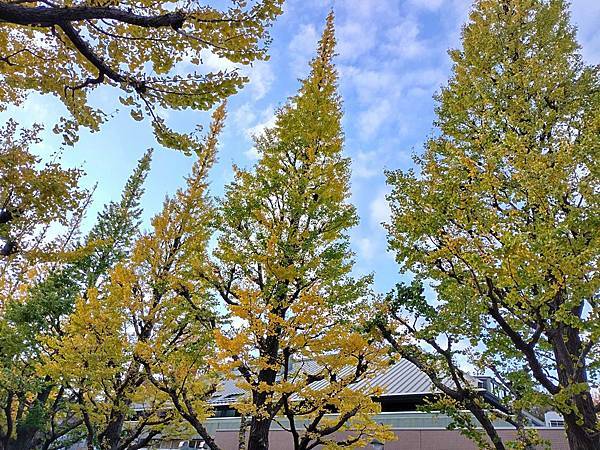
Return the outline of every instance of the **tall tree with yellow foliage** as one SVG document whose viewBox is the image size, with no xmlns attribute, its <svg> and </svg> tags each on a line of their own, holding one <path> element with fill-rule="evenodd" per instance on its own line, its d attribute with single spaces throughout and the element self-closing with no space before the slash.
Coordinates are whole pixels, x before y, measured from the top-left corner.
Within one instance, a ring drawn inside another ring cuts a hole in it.
<svg viewBox="0 0 600 450">
<path fill-rule="evenodd" d="M 360 332 L 358 312 L 369 289 L 370 277 L 355 279 L 350 276 L 353 263 L 346 232 L 358 221 L 354 207 L 349 202 L 350 160 L 343 156 L 342 111 L 337 86 L 337 73 L 332 61 L 335 49 L 333 17 L 331 13 L 319 44 L 317 55 L 310 64 L 310 74 L 302 81 L 299 92 L 277 111 L 275 125 L 254 141 L 261 156 L 253 171 L 235 168 L 235 180 L 226 189 L 226 194 L 219 206 L 218 242 L 213 261 L 204 269 L 203 276 L 216 290 L 227 304 L 232 326 L 221 328 L 216 335 L 220 352 L 220 368 L 231 377 L 241 377 L 240 384 L 249 394 L 237 407 L 243 414 L 250 417 L 248 450 L 266 450 L 269 446 L 269 430 L 273 420 L 286 415 L 297 449 L 311 448 L 320 444 L 333 448 L 365 445 L 369 436 L 387 437 L 383 428 L 370 421 L 370 414 L 378 409 L 369 397 L 375 393 L 368 388 L 352 390 L 351 385 L 366 377 L 383 364 L 383 354 Z M 348 431 L 348 437 L 335 439 L 337 431 Z M 326 415 L 338 411 L 337 417 Z"/>
<path fill-rule="evenodd" d="M 44 163 L 31 151 L 31 147 L 41 142 L 40 133 L 43 127 L 37 123 L 28 129 L 21 129 L 16 121 L 11 119 L 0 130 L 0 256 L 14 256 L 10 259 L 0 259 L 0 275 L 4 275 L 10 270 L 14 272 L 18 264 L 33 264 L 33 260 L 48 259 L 61 247 L 57 244 L 52 250 L 48 247 L 49 241 L 48 229 L 51 225 L 66 227 L 80 204 L 84 203 L 85 191 L 78 189 L 78 183 L 83 171 L 76 169 L 63 169 L 57 159 Z"/>
<path fill-rule="evenodd" d="M 143 184 L 149 169 L 151 151 L 147 152 L 142 158 L 124 188 L 121 201 L 108 203 L 85 239 L 80 243 L 79 220 L 90 198 L 79 194 L 69 203 L 76 212 L 61 234 L 54 226 L 54 238 L 46 241 L 42 248 L 45 255 L 30 256 L 39 252 L 29 243 L 32 239 L 24 234 L 19 239 L 20 252 L 2 261 L 6 266 L 1 279 L 6 288 L 3 293 L 0 314 L 0 327 L 2 338 L 0 345 L 0 400 L 2 407 L 0 418 L 0 448 L 4 450 L 45 449 L 56 447 L 58 440 L 65 446 L 79 438 L 82 421 L 72 407 L 74 403 L 73 392 L 58 380 L 42 373 L 43 358 L 49 349 L 45 344 L 48 339 L 59 339 L 64 333 L 63 324 L 73 310 L 77 297 L 87 289 L 105 282 L 107 273 L 116 263 L 127 255 L 140 221 L 140 198 L 144 191 Z M 44 230 L 44 221 L 37 210 L 50 212 L 68 208 L 60 203 L 60 196 L 70 191 L 59 165 L 53 167 L 54 176 L 63 175 L 54 181 L 44 170 L 38 171 L 14 163 L 9 170 L 22 175 L 23 188 L 16 191 L 8 203 L 14 209 L 27 211 L 22 215 L 16 215 L 10 224 L 13 229 Z M 47 205 L 53 198 L 39 189 L 38 183 L 53 194 L 57 205 Z M 34 234 L 38 247 L 45 240 L 43 231 L 41 237 Z M 7 180 L 14 188 L 19 186 L 11 175 Z M 24 158 L 22 162 L 36 163 L 35 158 Z M 27 194 L 37 197 L 34 201 L 27 200 Z M 19 161 L 13 156 L 11 161 Z"/>
<path fill-rule="evenodd" d="M 464 32 L 462 49 L 450 52 L 454 64 L 452 77 L 438 97 L 437 122 L 440 134 L 427 140 L 425 153 L 416 160 L 420 173 L 396 171 L 388 173 L 392 218 L 388 227 L 390 245 L 403 269 L 416 273 L 421 279 L 432 280 L 438 297 L 434 307 L 420 299 L 404 304 L 426 318 L 425 328 L 409 335 L 426 340 L 452 335 L 454 341 L 469 340 L 473 347 L 461 353 L 482 369 L 495 374 L 519 394 L 518 406 L 544 405 L 563 414 L 570 447 L 577 450 L 600 448 L 600 424 L 590 391 L 600 382 L 597 370 L 600 364 L 600 278 L 597 266 L 600 259 L 600 69 L 583 64 L 565 0 L 477 0 Z"/>
<path fill-rule="evenodd" d="M 77 169 L 64 169 L 56 160 L 43 164 L 30 148 L 39 142 L 40 125 L 35 125 L 30 129 L 19 129 L 17 123 L 11 120 L 0 131 L 0 235 L 2 239 L 0 246 L 0 347 L 0 450 L 30 448 L 33 440 L 40 437 L 39 431 L 44 430 L 47 439 L 52 433 L 47 426 L 56 411 L 49 407 L 56 390 L 34 371 L 39 357 L 39 347 L 35 341 L 35 336 L 42 326 L 46 331 L 52 328 L 44 313 L 58 304 L 51 299 L 40 300 L 39 290 L 35 288 L 72 248 L 72 236 L 87 202 L 87 193 L 78 187 L 81 171 Z M 31 302 L 33 307 L 27 309 L 25 305 Z"/>
<path fill-rule="evenodd" d="M 192 432 L 188 422 L 212 449 L 217 448 L 201 422 L 210 413 L 205 398 L 214 388 L 215 378 L 211 376 L 206 364 L 206 356 L 210 353 L 214 323 L 213 302 L 204 282 L 197 283 L 193 275 L 197 266 L 204 263 L 213 212 L 207 194 L 207 174 L 215 159 L 217 136 L 222 129 L 225 111 L 222 105 L 214 112 L 214 121 L 206 138 L 197 142 L 193 150 L 198 158 L 187 181 L 187 187 L 165 201 L 163 209 L 152 221 L 152 231 L 138 237 L 127 259 L 116 265 L 105 282 L 88 290 L 77 302 L 74 311 L 63 324 L 64 334 L 46 341 L 50 350 L 41 370 L 77 394 L 77 406 L 86 429 L 86 442 L 89 449 L 131 450 L 147 447 L 155 437 L 184 436 Z"/>
</svg>

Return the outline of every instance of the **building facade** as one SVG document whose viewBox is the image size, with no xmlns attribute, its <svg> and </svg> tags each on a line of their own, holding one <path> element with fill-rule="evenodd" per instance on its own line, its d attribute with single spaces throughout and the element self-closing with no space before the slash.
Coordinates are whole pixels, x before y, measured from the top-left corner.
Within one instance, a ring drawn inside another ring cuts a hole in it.
<svg viewBox="0 0 600 450">
<path fill-rule="evenodd" d="M 380 387 L 382 394 L 377 400 L 381 405 L 381 413 L 375 417 L 376 422 L 388 425 L 395 433 L 397 440 L 384 443 L 384 450 L 476 450 L 476 445 L 456 431 L 446 429 L 451 421 L 445 415 L 419 411 L 419 407 L 425 404 L 427 400 L 435 396 L 435 390 L 429 378 L 408 360 L 400 360 L 375 377 L 363 382 Z M 213 396 L 211 401 L 215 409 L 215 416 L 207 421 L 206 427 L 222 450 L 239 450 L 240 417 L 232 405 L 244 394 L 233 379 L 225 382 Z M 550 424 L 543 418 L 529 416 L 531 428 L 535 428 L 550 445 L 553 450 L 568 450 L 567 440 L 563 428 L 554 423 Z M 502 410 L 502 398 L 505 392 L 503 387 L 490 377 L 472 377 L 472 381 L 492 405 Z M 275 422 L 270 431 L 270 447 L 274 450 L 293 450 L 291 435 Z M 203 441 L 197 438 L 190 440 L 165 440 L 155 442 L 153 449 L 178 449 L 185 450 L 205 448 Z M 508 439 L 515 437 L 515 429 L 506 422 L 497 422 L 496 426 L 501 437 Z M 319 370 L 311 361 L 300 361 L 300 370 L 311 372 Z M 283 419 L 278 419 L 285 428 L 287 422 Z"/>
</svg>

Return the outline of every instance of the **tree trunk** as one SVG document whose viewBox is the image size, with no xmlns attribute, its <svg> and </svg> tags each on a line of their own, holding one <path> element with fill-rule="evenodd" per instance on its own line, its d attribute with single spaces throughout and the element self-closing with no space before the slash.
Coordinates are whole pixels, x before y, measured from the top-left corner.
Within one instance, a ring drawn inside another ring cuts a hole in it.
<svg viewBox="0 0 600 450">
<path fill-rule="evenodd" d="M 272 419 L 268 418 L 261 418 L 253 415 L 250 426 L 250 432 L 248 442 L 248 450 L 268 450 L 269 446 L 269 432 Z"/>
<path fill-rule="evenodd" d="M 570 450 L 596 450 L 600 449 L 600 438 L 597 434 L 594 437 L 591 433 L 587 433 L 583 426 L 576 424 L 576 416 L 570 415 L 569 417 L 565 416 L 565 426 Z"/>
<path fill-rule="evenodd" d="M 506 448 L 502 440 L 498 434 L 493 424 L 483 409 L 478 405 L 471 401 L 467 400 L 465 403 L 467 407 L 470 411 L 475 417 L 482 427 L 491 441 L 493 445 L 496 450 L 505 450 Z"/>
<path fill-rule="evenodd" d="M 256 410 L 256 414 L 252 416 L 248 441 L 248 450 L 268 450 L 269 444 L 269 434 L 270 428 L 273 418 L 277 413 L 269 403 L 273 396 L 273 392 L 266 392 L 259 387 L 252 392 L 252 402 Z M 265 344 L 261 351 L 261 357 L 267 357 L 268 362 L 274 367 L 278 364 L 277 359 L 279 352 L 281 327 L 277 326 L 272 334 L 265 339 Z M 260 369 L 258 376 L 258 386 L 264 385 L 271 386 L 275 385 L 277 377 L 277 371 L 271 367 Z M 273 311 L 278 317 L 285 318 L 285 308 L 275 308 Z"/>
<path fill-rule="evenodd" d="M 240 418 L 240 427 L 238 435 L 238 450 L 246 450 L 246 436 L 248 428 L 250 424 L 250 418 L 242 414 Z"/>
<path fill-rule="evenodd" d="M 596 450 L 600 449 L 600 435 L 597 429 L 597 417 L 595 412 L 592 398 L 588 391 L 572 397 L 576 406 L 575 413 L 563 414 L 565 423 L 565 427 L 570 449 L 573 450 Z M 582 416 L 578 416 L 577 412 Z"/>
<path fill-rule="evenodd" d="M 29 450 L 35 447 L 39 444 L 39 433 L 41 430 L 41 424 L 34 425 L 34 424 L 17 426 L 15 439 L 8 440 L 7 450 Z M 38 408 L 43 409 L 45 406 L 52 390 L 51 385 L 42 390 L 37 396 L 34 403 L 26 414 L 31 414 L 34 409 Z"/>
<path fill-rule="evenodd" d="M 556 363 L 556 368 L 560 384 L 563 389 L 576 384 L 588 382 L 587 375 L 587 366 L 585 361 L 580 361 L 582 353 L 582 342 L 579 334 L 579 330 L 563 324 L 552 336 L 551 341 Z M 566 433 L 571 450 L 600 450 L 600 434 L 597 429 L 598 419 L 591 394 L 588 390 L 572 396 L 570 400 L 574 406 L 574 411 L 567 413 L 561 411 L 564 417 Z"/>
<path fill-rule="evenodd" d="M 123 428 L 124 419 L 124 415 L 121 413 L 117 413 L 115 417 L 111 418 L 111 420 L 107 425 L 101 437 L 101 448 L 108 450 L 117 450 L 121 441 Z"/>
</svg>

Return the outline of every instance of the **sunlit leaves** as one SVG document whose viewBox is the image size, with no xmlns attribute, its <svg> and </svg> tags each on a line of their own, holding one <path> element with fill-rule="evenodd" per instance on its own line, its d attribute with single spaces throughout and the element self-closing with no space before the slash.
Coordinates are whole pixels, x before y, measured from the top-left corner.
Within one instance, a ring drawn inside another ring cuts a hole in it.
<svg viewBox="0 0 600 450">
<path fill-rule="evenodd" d="M 226 189 L 226 195 L 219 207 L 218 228 L 219 234 L 214 263 L 206 268 L 206 275 L 228 304 L 231 326 L 218 331 L 216 337 L 221 359 L 218 367 L 234 379 L 241 373 L 240 387 L 248 392 L 237 407 L 244 414 L 252 417 L 254 430 L 267 429 L 275 415 L 284 415 L 293 423 L 305 420 L 312 424 L 309 429 L 292 429 L 298 450 L 319 443 L 330 449 L 367 444 L 372 436 L 389 439 L 384 429 L 369 418 L 378 409 L 371 399 L 376 393 L 372 388 L 356 389 L 356 383 L 382 369 L 386 365 L 383 351 L 361 334 L 359 313 L 369 289 L 370 277 L 356 280 L 350 277 L 353 262 L 346 233 L 357 221 L 356 210 L 347 201 L 349 194 L 350 160 L 342 155 L 343 146 L 341 101 L 337 92 L 337 73 L 332 61 L 335 45 L 333 18 L 330 14 L 308 77 L 301 81 L 299 92 L 277 111 L 275 125 L 256 138 L 260 159 L 253 171 L 234 168 L 236 178 Z M 347 441 L 333 435 L 339 429 L 350 433 Z M 336 418 L 323 417 L 331 409 L 340 412 Z M 316 372 L 305 371 L 304 363 L 317 367 Z M 249 440 L 262 439 L 251 432 Z M 324 380 L 315 387 L 314 380 Z"/>
<path fill-rule="evenodd" d="M 465 339 L 475 347 L 462 353 L 483 370 L 492 368 L 510 379 L 515 371 L 525 370 L 530 380 L 511 378 L 521 397 L 521 405 L 541 400 L 533 388 L 540 385 L 550 396 L 545 400 L 567 415 L 572 412 L 565 401 L 590 402 L 589 388 L 599 382 L 596 374 L 584 367 L 595 367 L 598 353 L 597 298 L 600 287 L 597 266 L 600 255 L 598 159 L 599 71 L 583 64 L 564 1 L 521 0 L 513 2 L 479 0 L 463 33 L 463 48 L 450 53 L 454 64 L 452 78 L 438 96 L 437 119 L 440 134 L 427 140 L 424 154 L 416 160 L 420 173 L 396 171 L 388 173 L 392 219 L 388 227 L 390 243 L 402 268 L 431 281 L 437 294 L 436 315 L 420 307 L 436 333 L 451 332 L 457 340 Z M 588 426 L 595 428 L 595 415 L 587 415 Z M 570 360 L 580 365 L 569 372 Z M 580 388 L 588 377 L 587 391 Z M 544 370 L 535 371 L 536 360 Z"/>
<path fill-rule="evenodd" d="M 268 28 L 282 11 L 282 0 L 264 0 L 249 2 L 230 1 L 219 5 L 222 9 L 200 2 L 129 0 L 125 2 L 88 2 L 84 1 L 20 2 L 4 7 L 16 9 L 21 21 L 15 21 L 4 8 L 0 8 L 0 17 L 3 23 L 0 33 L 0 109 L 20 105 L 31 92 L 54 95 L 67 107 L 68 116 L 61 118 L 54 131 L 62 135 L 66 144 L 72 145 L 78 140 L 78 130 L 82 127 L 95 131 L 115 113 L 112 109 L 105 110 L 89 100 L 92 91 L 103 84 L 119 90 L 119 99 L 135 120 L 149 119 L 160 143 L 171 148 L 185 149 L 188 135 L 174 132 L 165 122 L 165 110 L 208 110 L 241 88 L 247 80 L 237 69 L 228 71 L 204 67 L 203 59 L 211 54 L 235 64 L 238 68 L 254 61 L 267 59 Z M 27 21 L 27 16 L 37 13 L 51 12 L 54 18 L 46 22 Z M 88 19 L 72 16 L 86 10 Z"/>
</svg>

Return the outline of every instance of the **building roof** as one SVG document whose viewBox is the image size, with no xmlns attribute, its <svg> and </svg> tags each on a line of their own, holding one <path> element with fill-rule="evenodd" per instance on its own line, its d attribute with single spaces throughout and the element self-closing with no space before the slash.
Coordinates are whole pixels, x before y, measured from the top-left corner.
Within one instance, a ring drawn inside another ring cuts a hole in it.
<svg viewBox="0 0 600 450">
<path fill-rule="evenodd" d="M 373 378 L 365 379 L 355 384 L 356 389 L 368 387 L 377 388 L 381 391 L 380 397 L 393 396 L 425 395 L 437 392 L 427 375 L 406 359 L 401 359 L 391 365 Z M 244 394 L 243 390 L 237 386 L 237 380 L 226 380 L 215 393 L 210 402 L 214 405 L 227 405 L 235 402 L 238 397 Z M 311 360 L 303 360 L 294 362 L 294 369 L 309 374 L 317 374 L 320 370 L 319 364 Z M 312 383 L 311 388 L 315 389 L 324 388 L 327 384 L 328 380 L 320 380 Z M 477 379 L 470 377 L 476 387 Z M 450 379 L 446 383 L 451 384 Z M 348 370 L 353 370 L 349 366 Z"/>
<path fill-rule="evenodd" d="M 219 387 L 213 395 L 209 401 L 212 405 L 217 406 L 224 405 L 228 405 L 236 401 L 237 398 L 244 394 L 244 390 L 237 386 L 238 380 L 225 380 Z"/>
<path fill-rule="evenodd" d="M 362 387 L 366 385 L 379 388 L 382 392 L 381 396 L 391 396 L 421 394 L 427 394 L 435 392 L 434 386 L 427 375 L 406 359 L 401 360 L 389 366 L 386 370 L 372 378 L 358 383 L 358 386 Z"/>
</svg>

